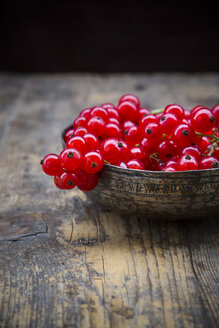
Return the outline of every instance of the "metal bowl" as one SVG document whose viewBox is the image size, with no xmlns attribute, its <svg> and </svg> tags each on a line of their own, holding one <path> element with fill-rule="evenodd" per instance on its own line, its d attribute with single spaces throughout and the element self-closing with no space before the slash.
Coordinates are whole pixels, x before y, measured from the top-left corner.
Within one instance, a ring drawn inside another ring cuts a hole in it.
<svg viewBox="0 0 219 328">
<path fill-rule="evenodd" d="M 86 193 L 89 198 L 109 208 L 122 213 L 141 213 L 148 217 L 177 220 L 175 219 L 185 219 L 194 218 L 199 219 L 206 218 L 219 217 L 219 169 L 198 170 L 178 172 L 166 172 L 146 171 L 119 168 L 119 167 L 105 164 L 99 175 L 99 182 L 97 187 L 93 190 Z M 64 137 L 65 132 L 71 127 L 67 127 L 62 134 L 62 140 L 63 146 L 65 146 Z"/>
</svg>

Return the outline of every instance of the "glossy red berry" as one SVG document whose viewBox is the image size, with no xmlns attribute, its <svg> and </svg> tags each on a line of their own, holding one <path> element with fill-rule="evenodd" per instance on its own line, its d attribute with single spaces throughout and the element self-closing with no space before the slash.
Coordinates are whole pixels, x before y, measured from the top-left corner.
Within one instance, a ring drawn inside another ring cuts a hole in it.
<svg viewBox="0 0 219 328">
<path fill-rule="evenodd" d="M 128 144 L 133 146 L 139 144 L 141 142 L 142 138 L 142 134 L 141 130 L 138 126 L 134 126 L 124 131 L 124 137 L 126 141 Z"/>
<path fill-rule="evenodd" d="M 112 123 L 107 123 L 105 127 L 105 130 L 103 136 L 104 140 L 106 138 L 112 137 L 120 139 L 122 135 L 121 133 L 121 129 L 120 129 L 119 125 Z"/>
<path fill-rule="evenodd" d="M 219 160 L 216 158 L 212 156 L 208 156 L 201 158 L 201 160 L 199 162 L 199 169 L 208 169 L 219 168 Z"/>
<path fill-rule="evenodd" d="M 77 149 L 73 148 L 67 148 L 69 149 L 65 149 L 60 153 L 59 157 L 61 165 L 62 168 L 71 171 L 73 171 L 77 169 L 81 166 L 82 160 L 82 155 Z"/>
<path fill-rule="evenodd" d="M 74 135 L 75 129 L 71 128 L 73 129 L 69 129 L 65 134 L 64 138 L 65 144 L 68 140 L 68 139 L 73 137 Z"/>
<path fill-rule="evenodd" d="M 179 158 L 178 163 L 178 170 L 180 171 L 197 170 L 199 166 L 198 162 L 196 158 L 196 157 L 189 155 L 183 155 Z"/>
<path fill-rule="evenodd" d="M 115 108 L 115 106 L 111 103 L 105 103 L 101 105 L 101 107 L 107 109 L 108 111 L 108 108 Z"/>
<path fill-rule="evenodd" d="M 126 94 L 122 96 L 119 101 L 119 105 L 122 102 L 128 101 L 134 103 L 138 109 L 140 106 L 140 102 L 139 98 L 132 94 Z"/>
<path fill-rule="evenodd" d="M 166 139 L 159 143 L 157 150 L 161 160 L 165 162 L 166 161 L 173 157 L 176 153 L 178 148 L 176 143 L 172 140 L 168 139 Z"/>
<path fill-rule="evenodd" d="M 138 121 L 139 115 L 138 117 L 138 112 L 136 104 L 130 101 L 124 101 L 120 103 L 117 108 L 120 116 L 123 121 L 127 120 L 134 121 Z"/>
<path fill-rule="evenodd" d="M 66 148 L 74 148 L 78 150 L 83 154 L 85 151 L 85 141 L 83 137 L 79 136 L 74 136 L 68 140 L 66 144 Z"/>
<path fill-rule="evenodd" d="M 61 165 L 60 163 L 59 156 L 55 154 L 49 154 L 45 156 L 41 162 L 43 171 L 48 175 L 53 176 L 54 176 L 60 173 L 61 169 Z"/>
<path fill-rule="evenodd" d="M 163 114 L 160 118 L 159 125 L 160 125 L 160 129 L 163 135 L 164 134 L 168 136 L 171 135 L 174 131 L 176 127 L 179 123 L 180 122 L 176 115 L 169 113 L 165 113 L 167 114 Z"/>
<path fill-rule="evenodd" d="M 181 153 L 181 155 L 192 155 L 190 156 L 196 157 L 196 158 L 198 161 L 201 156 L 201 152 L 200 149 L 196 146 L 187 146 L 189 147 L 182 148 Z"/>
<path fill-rule="evenodd" d="M 155 152 L 155 149 L 157 145 L 155 142 L 151 142 L 149 139 L 145 138 L 143 138 L 140 145 L 142 149 L 145 154 L 149 154 Z"/>
<path fill-rule="evenodd" d="M 194 130 L 195 131 L 201 133 L 206 133 L 215 127 L 216 123 L 216 120 L 214 116 L 210 110 L 208 109 L 198 109 L 192 116 L 191 120 L 191 124 Z"/>
<path fill-rule="evenodd" d="M 120 119 L 118 111 L 116 108 L 107 108 L 108 116 L 110 118 L 116 118 L 118 121 Z"/>
<path fill-rule="evenodd" d="M 75 129 L 79 127 L 86 127 L 87 123 L 87 119 L 85 117 L 81 116 L 80 116 L 74 120 L 73 125 L 73 126 Z"/>
<path fill-rule="evenodd" d="M 164 110 L 164 114 L 170 113 L 175 115 L 179 120 L 182 120 L 184 117 L 185 113 L 183 107 L 179 105 L 173 104 L 169 104 L 171 105 L 166 106 Z"/>
<path fill-rule="evenodd" d="M 199 110 L 205 108 L 205 107 L 201 105 L 196 105 L 198 106 L 193 107 L 191 111 L 191 115 L 193 115 Z"/>
<path fill-rule="evenodd" d="M 107 123 L 113 123 L 119 126 L 120 126 L 120 123 L 118 119 L 114 117 L 109 117 Z"/>
<path fill-rule="evenodd" d="M 68 172 L 64 172 L 60 175 L 55 177 L 54 180 L 55 184 L 59 186 L 60 189 L 73 189 L 77 184 L 78 180 L 76 175 Z"/>
<path fill-rule="evenodd" d="M 129 155 L 130 159 L 138 159 L 143 161 L 143 160 L 145 156 L 144 152 L 143 152 L 142 148 L 138 147 L 131 147 L 129 151 Z"/>
<path fill-rule="evenodd" d="M 189 120 L 187 119 L 189 119 L 191 115 L 191 111 L 189 110 L 184 110 L 184 115 L 185 119 Z"/>
<path fill-rule="evenodd" d="M 180 124 L 174 129 L 172 139 L 181 147 L 185 147 L 190 145 L 193 139 L 194 133 L 191 127 L 187 124 Z"/>
<path fill-rule="evenodd" d="M 141 108 L 140 110 L 139 108 L 138 115 L 139 113 L 139 118 L 144 117 L 151 114 L 150 110 L 146 108 Z"/>
<path fill-rule="evenodd" d="M 86 134 L 88 132 L 86 128 L 84 127 L 80 127 L 76 128 L 74 132 L 74 136 L 84 136 L 84 134 Z"/>
<path fill-rule="evenodd" d="M 163 171 L 168 172 L 176 172 L 177 170 L 173 167 L 171 166 L 167 167 L 165 166 L 163 170 Z"/>
<path fill-rule="evenodd" d="M 93 151 L 85 154 L 83 158 L 82 166 L 81 166 L 84 171 L 91 174 L 94 174 L 100 171 L 102 168 L 104 164 L 103 158 L 101 154 L 97 152 Z"/>
<path fill-rule="evenodd" d="M 169 161 L 165 162 L 165 168 L 171 167 L 172 168 L 176 171 L 178 170 L 178 165 L 177 161 L 170 159 L 172 160 L 167 160 Z"/>
<path fill-rule="evenodd" d="M 87 128 L 88 132 L 93 134 L 97 136 L 100 136 L 104 134 L 105 126 L 105 121 L 100 117 L 93 117 L 88 121 L 87 126 Z"/>
<path fill-rule="evenodd" d="M 158 143 L 159 140 L 162 136 L 161 132 L 160 127 L 157 123 L 150 123 L 145 127 L 144 131 L 144 135 L 143 136 L 149 140 L 151 143 L 152 141 L 152 139 L 154 143 Z"/>
<path fill-rule="evenodd" d="M 90 108 L 87 108 L 83 109 L 80 113 L 79 117 L 84 117 L 87 121 L 90 117 L 91 108 L 90 110 Z"/>
<path fill-rule="evenodd" d="M 88 152 L 98 149 L 99 145 L 99 141 L 97 137 L 95 135 L 88 133 L 83 136 L 83 137 L 85 141 L 85 151 Z"/>
<path fill-rule="evenodd" d="M 140 128 L 144 129 L 149 123 L 157 123 L 158 121 L 156 116 L 152 114 L 149 114 L 149 115 L 141 117 L 140 121 L 139 119 L 139 124 Z"/>
<path fill-rule="evenodd" d="M 144 170 L 145 168 L 143 162 L 137 159 L 131 159 L 131 160 L 127 162 L 127 166 L 129 169 Z"/>
<path fill-rule="evenodd" d="M 121 168 L 125 168 L 126 170 L 127 166 L 125 162 L 121 162 L 116 164 L 115 165 Z"/>
<path fill-rule="evenodd" d="M 54 176 L 54 183 L 57 188 L 64 190 L 65 189 L 60 180 L 60 177 L 58 176 Z"/>
<path fill-rule="evenodd" d="M 215 106 L 212 108 L 212 113 L 214 116 L 218 124 L 219 120 L 219 104 Z"/>
<path fill-rule="evenodd" d="M 103 141 L 101 145 L 101 153 L 105 161 L 106 161 L 112 164 L 115 163 L 119 162 L 123 160 L 123 144 L 119 139 L 113 138 L 108 138 Z"/>
<path fill-rule="evenodd" d="M 101 117 L 105 122 L 108 118 L 108 111 L 102 107 L 96 107 L 98 106 L 94 107 L 93 107 L 90 114 L 92 118 L 93 117 Z"/>
<path fill-rule="evenodd" d="M 98 175 L 96 174 L 90 174 L 84 171 L 81 171 L 78 175 L 78 180 L 77 187 L 81 190 L 85 192 L 89 191 L 93 189 L 97 186 L 98 182 Z"/>
</svg>

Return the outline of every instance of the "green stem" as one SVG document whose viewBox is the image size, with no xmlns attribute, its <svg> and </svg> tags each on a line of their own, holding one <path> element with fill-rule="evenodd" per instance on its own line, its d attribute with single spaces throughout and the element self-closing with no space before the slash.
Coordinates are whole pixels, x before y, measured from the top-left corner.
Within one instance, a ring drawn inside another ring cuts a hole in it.
<svg viewBox="0 0 219 328">
<path fill-rule="evenodd" d="M 156 109 L 151 111 L 152 114 L 156 114 L 161 113 L 164 111 L 164 108 L 160 108 L 162 109 Z"/>
<path fill-rule="evenodd" d="M 218 137 L 214 135 L 210 135 L 197 132 L 194 133 L 201 137 L 208 137 L 212 139 L 218 143 L 219 141 L 219 137 Z"/>
</svg>

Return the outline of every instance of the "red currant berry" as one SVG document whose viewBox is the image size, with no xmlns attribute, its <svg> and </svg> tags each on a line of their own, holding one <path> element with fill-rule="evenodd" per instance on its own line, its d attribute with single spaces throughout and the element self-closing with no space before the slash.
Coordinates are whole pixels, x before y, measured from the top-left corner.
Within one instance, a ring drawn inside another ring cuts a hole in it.
<svg viewBox="0 0 219 328">
<path fill-rule="evenodd" d="M 140 128 L 138 126 L 134 126 L 132 127 L 127 130 L 125 130 L 124 135 L 124 137 L 126 141 L 129 145 L 133 145 L 133 146 L 140 143 L 142 139 L 142 134 Z"/>
<path fill-rule="evenodd" d="M 192 108 L 191 113 L 191 115 L 193 115 L 199 110 L 204 108 L 206 108 L 201 105 L 196 105 L 196 106 Z"/>
<path fill-rule="evenodd" d="M 196 158 L 198 161 L 201 156 L 201 152 L 198 147 L 194 146 L 190 146 L 183 148 L 181 151 L 181 155 L 190 155 L 194 157 L 196 157 Z"/>
<path fill-rule="evenodd" d="M 191 124 L 194 130 L 195 131 L 201 133 L 205 133 L 209 131 L 214 128 L 216 124 L 216 120 L 214 116 L 210 110 L 208 109 L 199 109 L 192 115 Z"/>
<path fill-rule="evenodd" d="M 219 104 L 215 106 L 212 108 L 212 113 L 214 116 L 217 122 L 219 122 Z"/>
<path fill-rule="evenodd" d="M 156 117 L 158 122 L 159 122 L 161 117 L 163 114 L 163 112 L 162 112 L 155 114 Z"/>
<path fill-rule="evenodd" d="M 86 127 L 87 123 L 87 119 L 84 117 L 80 116 L 74 120 L 73 125 L 75 129 L 79 127 Z"/>
<path fill-rule="evenodd" d="M 196 158 L 196 157 L 189 155 L 183 155 L 179 158 L 178 163 L 178 170 L 180 171 L 197 170 L 199 165 L 198 166 L 198 162 Z"/>
<path fill-rule="evenodd" d="M 143 138 L 141 142 L 141 147 L 143 151 L 145 154 L 149 154 L 153 152 L 155 152 L 155 147 L 156 149 L 157 145 L 155 142 L 152 142 L 146 138 Z"/>
<path fill-rule="evenodd" d="M 174 104 L 169 104 L 171 105 L 166 106 L 164 110 L 164 114 L 170 113 L 175 115 L 179 120 L 182 120 L 184 117 L 184 110 L 182 106 Z"/>
<path fill-rule="evenodd" d="M 97 137 L 95 135 L 88 133 L 83 136 L 83 137 L 85 141 L 85 146 L 86 152 L 88 152 L 98 149 L 99 145 L 99 141 Z"/>
<path fill-rule="evenodd" d="M 172 169 L 173 167 L 176 172 L 178 170 L 178 166 L 177 161 L 170 159 L 172 160 L 167 161 L 165 164 L 165 168 L 171 167 Z"/>
<path fill-rule="evenodd" d="M 207 157 L 203 157 L 199 162 L 199 169 L 206 169 L 219 168 L 219 160 L 216 158 L 212 156 L 205 156 Z"/>
<path fill-rule="evenodd" d="M 74 136 L 74 133 L 75 129 L 71 128 L 73 129 L 69 129 L 65 134 L 64 138 L 65 144 L 68 140 L 68 139 Z"/>
<path fill-rule="evenodd" d="M 74 136 L 84 136 L 84 134 L 86 134 L 88 132 L 86 128 L 84 127 L 77 127 L 79 128 L 75 129 L 74 134 Z"/>
<path fill-rule="evenodd" d="M 120 123 L 118 119 L 114 117 L 109 117 L 108 121 L 106 122 L 109 123 L 113 123 L 119 126 L 120 126 Z"/>
<path fill-rule="evenodd" d="M 73 148 L 67 148 L 69 149 L 65 149 L 60 153 L 59 157 L 61 165 L 62 168 L 71 171 L 73 171 L 77 169 L 81 166 L 82 160 L 82 155 L 77 149 Z"/>
<path fill-rule="evenodd" d="M 140 128 L 144 129 L 146 125 L 147 126 L 150 123 L 157 123 L 158 121 L 156 116 L 152 114 L 149 115 L 145 116 L 144 116 L 139 120 L 139 124 Z"/>
<path fill-rule="evenodd" d="M 94 174 L 100 171 L 102 168 L 104 164 L 103 158 L 101 154 L 97 152 L 93 151 L 85 154 L 83 160 L 82 165 L 82 169 L 86 172 L 92 174 Z"/>
<path fill-rule="evenodd" d="M 93 134 L 97 136 L 100 136 L 104 134 L 105 126 L 105 121 L 100 117 L 93 117 L 88 121 L 87 126 L 88 132 Z"/>
<path fill-rule="evenodd" d="M 97 107 L 92 108 L 91 113 L 91 117 L 101 117 L 105 122 L 108 118 L 108 111 L 105 109 L 101 107 L 99 107 L 95 106 Z"/>
<path fill-rule="evenodd" d="M 138 109 L 140 106 L 140 102 L 139 98 L 132 94 L 126 94 L 122 96 L 119 101 L 119 105 L 122 102 L 128 101 L 134 103 Z"/>
<path fill-rule="evenodd" d="M 185 110 L 184 113 L 184 115 L 185 119 L 189 119 L 191 116 L 191 112 L 189 110 Z"/>
<path fill-rule="evenodd" d="M 201 139 L 200 137 L 199 146 L 200 150 L 202 154 L 204 154 L 208 152 L 209 148 L 210 145 L 211 147 L 211 142 L 210 142 L 208 137 L 202 137 Z"/>
<path fill-rule="evenodd" d="M 59 156 L 55 154 L 49 154 L 44 157 L 44 158 L 41 162 L 43 171 L 48 175 L 53 176 L 54 176 L 60 173 L 61 169 L 60 160 L 59 161 Z"/>
<path fill-rule="evenodd" d="M 165 114 L 163 114 L 160 119 L 159 123 L 162 134 L 164 134 L 168 136 L 172 134 L 174 130 L 179 123 L 179 119 L 173 114 L 169 113 Z"/>
<path fill-rule="evenodd" d="M 157 143 L 162 136 L 161 133 L 160 126 L 156 123 L 149 123 L 145 128 L 144 132 L 144 136 L 150 141 L 154 140 L 152 141 L 155 143 Z M 170 113 L 169 115 L 171 115 Z"/>
<path fill-rule="evenodd" d="M 121 137 L 121 131 L 120 127 L 116 124 L 112 123 L 108 123 L 107 125 L 106 123 L 104 134 L 102 137 L 105 139 L 111 137 L 117 138 L 120 139 Z"/>
<path fill-rule="evenodd" d="M 173 139 L 176 143 L 182 147 L 185 147 L 190 145 L 193 139 L 194 135 L 194 133 L 191 127 L 187 124 L 180 124 L 174 129 L 173 134 Z"/>
<path fill-rule="evenodd" d="M 171 158 L 176 154 L 177 150 L 177 146 L 175 142 L 171 140 L 167 139 L 165 139 L 158 145 L 158 149 L 157 150 L 161 160 L 165 162 L 166 161 Z"/>
<path fill-rule="evenodd" d="M 78 180 L 76 175 L 71 173 L 65 172 L 64 172 L 60 175 L 55 177 L 54 181 L 57 186 L 61 185 L 59 186 L 64 187 L 60 189 L 73 189 L 77 184 Z"/>
<path fill-rule="evenodd" d="M 81 171 L 78 176 L 78 180 L 77 187 L 81 190 L 85 192 L 89 191 L 93 189 L 97 186 L 98 182 L 98 175 L 96 174 L 90 174 L 84 171 Z"/>
<path fill-rule="evenodd" d="M 80 112 L 80 113 L 79 117 L 83 117 L 87 120 L 91 119 L 90 118 L 90 114 L 91 110 L 90 108 L 86 108 L 84 109 Z"/>
<path fill-rule="evenodd" d="M 122 161 L 123 157 L 123 144 L 119 139 L 113 138 L 108 138 L 103 141 L 101 145 L 101 153 L 105 161 L 106 161 L 112 164 L 115 163 Z"/>
<path fill-rule="evenodd" d="M 122 124 L 122 130 L 125 134 L 125 131 L 128 131 L 131 127 L 136 126 L 138 126 L 136 124 L 131 121 L 124 121 Z"/>
<path fill-rule="evenodd" d="M 176 172 L 177 171 L 174 167 L 170 166 L 168 167 L 164 167 L 163 171 L 168 172 Z"/>
<path fill-rule="evenodd" d="M 109 108 L 112 109 L 110 108 L 115 108 L 115 106 L 111 103 L 105 103 L 100 106 L 103 108 L 104 108 L 108 110 Z"/>
<path fill-rule="evenodd" d="M 143 161 L 143 160 L 145 156 L 144 152 L 143 151 L 140 147 L 131 147 L 129 151 L 129 155 L 130 159 L 138 159 Z"/>
<path fill-rule="evenodd" d="M 68 140 L 66 144 L 66 148 L 74 148 L 78 150 L 83 154 L 85 151 L 85 141 L 83 137 L 79 136 L 74 136 Z"/>
<path fill-rule="evenodd" d="M 114 118 L 118 120 L 119 122 L 120 119 L 119 114 L 116 108 L 107 108 L 108 116 L 110 118 Z"/>
<path fill-rule="evenodd" d="M 121 162 L 116 164 L 115 165 L 121 168 L 127 168 L 127 166 L 125 162 Z"/>
<path fill-rule="evenodd" d="M 127 162 L 127 167 L 130 169 L 143 170 L 145 169 L 144 166 L 143 162 L 137 159 L 133 159 Z"/>
<path fill-rule="evenodd" d="M 54 183 L 57 188 L 64 190 L 65 189 L 60 180 L 60 177 L 58 176 L 54 176 Z"/>
<path fill-rule="evenodd" d="M 138 112 L 139 114 L 139 118 L 144 117 L 151 114 L 150 110 L 146 108 L 141 108 L 141 110 L 140 108 Z"/>
<path fill-rule="evenodd" d="M 120 116 L 123 121 L 126 120 L 134 121 L 138 121 L 138 111 L 136 106 L 133 102 L 129 101 L 124 101 L 120 103 L 117 108 Z"/>
</svg>

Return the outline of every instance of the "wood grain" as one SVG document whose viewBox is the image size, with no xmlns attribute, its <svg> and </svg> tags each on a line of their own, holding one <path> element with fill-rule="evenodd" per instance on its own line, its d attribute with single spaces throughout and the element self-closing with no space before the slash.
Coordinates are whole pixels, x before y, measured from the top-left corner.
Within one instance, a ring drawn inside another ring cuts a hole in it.
<svg viewBox="0 0 219 328">
<path fill-rule="evenodd" d="M 199 221 L 164 222 L 142 216 L 116 214 L 87 200 L 86 195 L 76 189 L 68 192 L 55 189 L 52 180 L 41 172 L 39 161 L 48 152 L 59 152 L 61 148 L 60 136 L 62 129 L 70 123 L 83 108 L 105 102 L 117 102 L 120 95 L 126 92 L 135 92 L 142 100 L 143 106 L 157 108 L 173 102 L 179 103 L 188 108 L 200 103 L 207 106 L 212 106 L 219 102 L 219 75 L 176 75 L 119 75 L 109 76 L 71 74 L 67 75 L 48 75 L 22 76 L 0 75 L 0 154 L 0 327 L 156 327 L 218 327 L 219 319 L 219 284 L 218 261 L 219 242 L 219 220 L 209 218 Z"/>
</svg>

